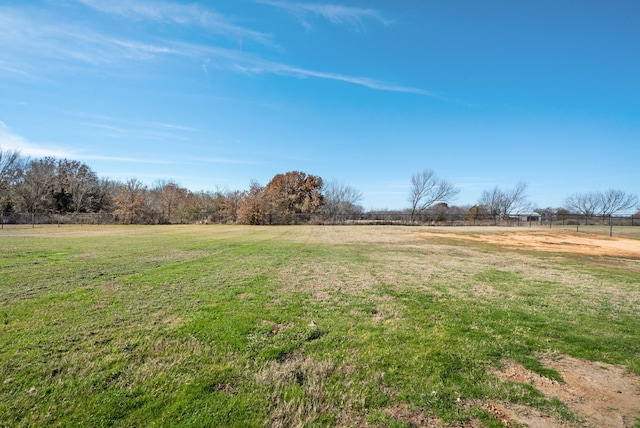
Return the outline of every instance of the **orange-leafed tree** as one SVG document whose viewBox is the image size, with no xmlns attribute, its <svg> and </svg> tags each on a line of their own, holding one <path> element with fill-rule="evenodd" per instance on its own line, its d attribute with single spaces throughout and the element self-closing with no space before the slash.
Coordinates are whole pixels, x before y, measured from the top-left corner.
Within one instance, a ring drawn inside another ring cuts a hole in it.
<svg viewBox="0 0 640 428">
<path fill-rule="evenodd" d="M 325 199 L 322 193 L 323 179 L 319 177 L 298 171 L 291 171 L 284 174 L 277 174 L 266 186 L 262 187 L 256 182 L 252 182 L 250 190 L 244 194 L 238 205 L 237 212 L 238 222 L 250 224 L 288 224 L 297 222 L 297 214 L 313 214 L 319 212 L 325 204 Z"/>
<path fill-rule="evenodd" d="M 139 223 L 144 223 L 149 222 L 151 211 L 149 205 L 148 190 L 146 185 L 136 179 L 131 179 L 126 182 L 119 185 L 114 196 L 115 209 L 114 214 L 122 217 L 122 222 L 126 224 Z"/>
<path fill-rule="evenodd" d="M 268 224 L 267 217 L 267 202 L 265 196 L 265 188 L 255 181 L 252 181 L 249 191 L 245 192 L 242 196 L 238 204 L 237 213 L 237 221 L 240 223 L 257 225 Z"/>
<path fill-rule="evenodd" d="M 295 222 L 295 216 L 298 214 L 313 214 L 319 212 L 325 204 L 325 199 L 322 193 L 323 181 L 321 177 L 312 175 L 299 171 L 291 171 L 284 174 L 278 174 L 265 186 L 265 195 L 267 199 L 272 222 L 282 224 Z"/>
</svg>

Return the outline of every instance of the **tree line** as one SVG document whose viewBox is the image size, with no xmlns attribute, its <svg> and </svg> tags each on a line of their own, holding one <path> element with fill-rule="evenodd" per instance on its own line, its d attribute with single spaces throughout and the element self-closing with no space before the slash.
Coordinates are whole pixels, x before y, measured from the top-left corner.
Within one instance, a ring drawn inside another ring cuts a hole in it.
<svg viewBox="0 0 640 428">
<path fill-rule="evenodd" d="M 158 181 L 149 187 L 135 178 L 124 181 L 118 181 L 100 177 L 87 165 L 79 161 L 49 157 L 38 159 L 26 159 L 16 151 L 0 148 L 0 215 L 5 216 L 12 213 L 30 213 L 35 222 L 36 216 L 44 214 L 77 215 L 91 213 L 111 214 L 118 222 L 127 224 L 170 223 L 202 221 L 219 223 L 282 224 L 295 222 L 298 214 L 315 214 L 332 217 L 362 213 L 363 209 L 359 204 L 363 193 L 349 185 L 335 181 L 325 183 L 320 177 L 297 171 L 278 174 L 264 187 L 253 181 L 248 191 L 222 190 L 193 192 L 172 181 Z"/>
<path fill-rule="evenodd" d="M 222 190 L 193 192 L 172 181 L 158 181 L 149 187 L 135 178 L 124 181 L 101 178 L 87 165 L 79 161 L 49 157 L 38 159 L 27 159 L 14 150 L 4 150 L 0 148 L 0 221 L 4 225 L 6 216 L 15 213 L 30 213 L 33 223 L 38 215 L 49 214 L 77 216 L 84 214 L 108 214 L 117 222 L 127 224 L 200 222 L 255 224 L 291 224 L 320 218 L 327 221 L 358 217 L 365 213 L 360 203 L 363 193 L 350 185 L 336 181 L 325 182 L 322 178 L 298 170 L 277 174 L 264 186 L 252 180 L 248 191 Z M 439 177 L 431 168 L 412 175 L 407 197 L 408 207 L 402 212 L 410 223 L 423 221 L 427 214 L 441 217 L 454 213 L 475 219 L 480 218 L 507 219 L 511 215 L 533 210 L 546 214 L 577 213 L 589 218 L 598 215 L 606 217 L 635 207 L 639 204 L 637 196 L 617 190 L 573 194 L 566 198 L 565 207 L 555 208 L 535 209 L 527 199 L 527 182 L 519 182 L 512 188 L 494 188 L 483 192 L 477 203 L 471 206 L 450 206 L 461 191 L 452 182 Z"/>
</svg>

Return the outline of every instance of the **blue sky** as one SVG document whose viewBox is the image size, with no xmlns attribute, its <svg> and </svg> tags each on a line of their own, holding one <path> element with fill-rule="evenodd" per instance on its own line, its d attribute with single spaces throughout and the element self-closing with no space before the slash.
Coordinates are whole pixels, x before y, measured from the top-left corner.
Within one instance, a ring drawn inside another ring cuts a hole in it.
<svg viewBox="0 0 640 428">
<path fill-rule="evenodd" d="M 429 167 L 461 188 L 456 204 L 474 204 L 482 191 L 498 186 L 507 188 L 522 180 L 528 182 L 530 201 L 539 206 L 560 206 L 570 193 L 613 188 L 639 194 L 640 185 L 640 1 L 544 0 L 529 1 L 497 0 L 304 1 L 272 0 L 182 1 L 132 0 L 0 0 L 0 146 L 34 157 L 50 155 L 84 161 L 102 177 L 123 180 L 135 178 L 152 185 L 156 180 L 172 180 L 192 190 L 247 189 L 252 178 L 265 185 L 275 174 L 297 169 L 361 189 L 365 209 L 405 209 L 411 175 Z"/>
</svg>

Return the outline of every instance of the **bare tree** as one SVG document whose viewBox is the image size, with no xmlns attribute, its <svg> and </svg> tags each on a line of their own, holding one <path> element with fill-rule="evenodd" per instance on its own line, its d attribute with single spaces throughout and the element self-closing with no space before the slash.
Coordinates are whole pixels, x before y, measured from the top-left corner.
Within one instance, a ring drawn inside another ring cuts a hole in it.
<svg viewBox="0 0 640 428">
<path fill-rule="evenodd" d="M 586 193 L 575 193 L 569 196 L 565 200 L 565 207 L 569 210 L 585 216 L 585 221 L 588 222 L 590 217 L 596 214 L 601 204 L 601 195 L 597 192 L 590 192 Z"/>
<path fill-rule="evenodd" d="M 411 178 L 411 184 L 408 197 L 410 204 L 410 218 L 412 222 L 415 221 L 416 217 L 424 212 L 434 204 L 440 202 L 446 203 L 452 200 L 459 194 L 460 190 L 447 180 L 439 178 L 433 170 L 426 169 L 421 172 L 414 174 Z"/>
<path fill-rule="evenodd" d="M 528 185 L 525 181 L 520 181 L 512 188 L 505 190 L 501 208 L 503 218 L 507 218 L 509 214 L 519 214 L 531 209 L 531 206 L 527 198 L 528 198 L 527 191 Z"/>
<path fill-rule="evenodd" d="M 500 216 L 501 208 L 503 197 L 503 193 L 501 189 L 496 186 L 492 190 L 486 191 L 488 190 L 483 191 L 478 201 L 477 208 L 477 213 L 488 214 L 493 218 L 497 218 Z"/>
<path fill-rule="evenodd" d="M 101 178 L 99 180 L 95 195 L 91 199 L 91 212 L 112 212 L 115 208 L 114 198 L 120 183 L 116 181 L 106 178 Z"/>
<path fill-rule="evenodd" d="M 63 159 L 57 162 L 57 181 L 55 190 L 57 199 L 59 200 L 58 207 L 59 211 L 70 211 L 75 213 L 91 211 L 92 205 L 92 198 L 96 196 L 99 191 L 99 180 L 97 174 L 87 165 L 78 161 Z"/>
<path fill-rule="evenodd" d="M 534 211 L 540 214 L 541 214 L 542 218 L 545 219 L 552 219 L 554 214 L 555 214 L 557 209 L 553 207 L 549 206 L 550 207 L 541 208 L 543 207 L 538 207 L 534 208 Z"/>
<path fill-rule="evenodd" d="M 0 227 L 3 227 L 4 223 L 4 211 L 11 206 L 11 194 L 12 188 L 22 176 L 25 165 L 25 161 L 20 155 L 19 151 L 11 150 L 3 150 L 0 146 Z"/>
<path fill-rule="evenodd" d="M 513 188 L 505 189 L 504 190 L 496 186 L 495 188 L 489 191 L 483 191 L 477 205 L 481 206 L 494 218 L 506 219 L 513 214 L 519 214 L 531 208 L 526 192 L 528 185 L 525 181 L 519 181 Z"/>
<path fill-rule="evenodd" d="M 175 218 L 181 206 L 185 204 L 187 197 L 190 192 L 186 189 L 171 181 L 158 181 L 151 191 L 151 193 L 156 200 L 158 210 L 162 213 L 163 220 L 170 223 L 175 222 L 180 219 Z"/>
<path fill-rule="evenodd" d="M 610 216 L 623 211 L 632 209 L 638 205 L 638 199 L 637 195 L 629 194 L 621 190 L 610 189 L 600 195 L 600 209 L 603 219 L 608 216 Z"/>
<path fill-rule="evenodd" d="M 347 215 L 362 212 L 362 207 L 358 204 L 362 198 L 362 192 L 351 186 L 334 180 L 329 182 L 324 188 L 324 194 L 326 203 L 323 210 L 329 217 L 333 218 L 340 215 Z"/>
<path fill-rule="evenodd" d="M 23 180 L 20 185 L 18 191 L 22 199 L 23 205 L 32 215 L 32 225 L 35 225 L 35 217 L 38 212 L 53 207 L 53 190 L 56 176 L 55 172 L 56 170 L 54 158 L 46 157 L 42 159 L 29 162 L 25 172 Z"/>
<path fill-rule="evenodd" d="M 24 162 L 20 155 L 20 151 L 10 150 L 3 150 L 0 146 L 0 191 L 6 190 L 13 183 L 22 175 L 24 167 Z"/>
</svg>

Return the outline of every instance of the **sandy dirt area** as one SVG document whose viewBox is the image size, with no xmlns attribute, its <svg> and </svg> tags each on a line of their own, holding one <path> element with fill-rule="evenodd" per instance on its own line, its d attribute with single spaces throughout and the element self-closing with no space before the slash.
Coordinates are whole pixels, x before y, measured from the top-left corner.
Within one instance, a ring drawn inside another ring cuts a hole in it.
<svg viewBox="0 0 640 428">
<path fill-rule="evenodd" d="M 548 397 L 556 397 L 566 404 L 569 409 L 585 421 L 578 426 L 619 428 L 633 427 L 640 423 L 640 377 L 633 375 L 623 368 L 614 365 L 577 359 L 569 356 L 544 357 L 541 362 L 547 367 L 552 368 L 559 372 L 565 383 L 558 382 L 541 376 L 526 369 L 522 365 L 512 362 L 505 365 L 502 370 L 495 373 L 505 381 L 530 384 Z M 507 405 L 499 403 L 490 403 L 490 409 L 509 426 L 510 420 L 526 424 L 531 427 L 564 427 L 573 425 L 559 421 L 522 406 Z"/>
<path fill-rule="evenodd" d="M 561 252 L 591 255 L 620 257 L 640 259 L 640 240 L 618 237 L 613 237 L 590 234 L 571 234 L 564 231 L 551 231 L 483 233 L 434 232 L 422 231 L 417 233 L 421 238 L 442 237 L 490 243 L 513 249 L 549 252 Z"/>
</svg>

